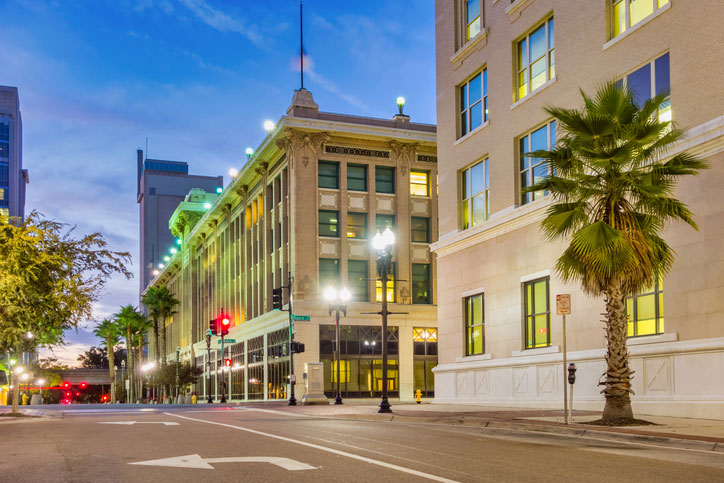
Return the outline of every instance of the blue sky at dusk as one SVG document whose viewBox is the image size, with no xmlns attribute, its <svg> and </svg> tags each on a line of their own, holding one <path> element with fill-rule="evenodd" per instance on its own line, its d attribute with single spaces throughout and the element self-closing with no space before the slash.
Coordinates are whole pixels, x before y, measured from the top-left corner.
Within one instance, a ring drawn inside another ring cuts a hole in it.
<svg viewBox="0 0 724 483">
<path fill-rule="evenodd" d="M 0 85 L 18 86 L 24 126 L 24 166 L 31 172 L 26 211 L 38 210 L 47 216 L 77 226 L 78 233 L 102 231 L 114 249 L 132 252 L 137 271 L 138 229 L 135 152 L 149 139 L 149 157 L 189 162 L 191 174 L 226 175 L 229 168 L 242 166 L 246 146 L 256 147 L 265 134 L 261 126 L 264 119 L 276 120 L 284 113 L 300 80 L 294 63 L 299 51 L 299 3 L 295 0 L 236 1 L 208 0 L 0 0 Z M 388 118 L 396 112 L 395 98 L 403 94 L 407 100 L 405 112 L 418 122 L 435 123 L 434 8 L 432 0 L 373 0 L 357 1 L 307 0 L 304 5 L 305 46 L 312 69 L 305 74 L 305 87 L 312 92 L 321 110 Z M 111 315 L 120 305 L 138 302 L 138 281 L 115 278 L 109 282 L 106 293 L 94 311 L 97 320 Z M 68 336 L 68 347 L 54 351 L 61 360 L 74 362 L 78 353 L 99 342 L 88 323 Z"/>
</svg>

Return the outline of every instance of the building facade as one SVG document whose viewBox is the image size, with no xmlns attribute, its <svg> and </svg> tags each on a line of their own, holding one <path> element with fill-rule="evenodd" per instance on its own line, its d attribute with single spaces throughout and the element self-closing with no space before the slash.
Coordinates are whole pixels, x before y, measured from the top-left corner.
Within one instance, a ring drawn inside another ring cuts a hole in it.
<svg viewBox="0 0 724 483">
<path fill-rule="evenodd" d="M 215 193 L 223 187 L 223 176 L 216 177 L 188 175 L 188 164 L 183 162 L 153 159 L 144 159 L 144 153 L 140 148 L 137 152 L 137 201 L 139 205 L 140 227 L 140 249 L 139 256 L 141 263 L 139 277 L 140 292 L 144 291 L 153 277 L 156 270 L 160 270 L 165 262 L 164 257 L 175 241 L 168 227 L 168 221 L 176 208 L 193 187 Z"/>
<path fill-rule="evenodd" d="M 24 218 L 26 185 L 29 181 L 28 171 L 22 167 L 22 117 L 20 112 L 18 91 L 16 87 L 0 86 L 0 213 L 6 216 Z"/>
<path fill-rule="evenodd" d="M 521 189 L 548 171 L 524 153 L 552 147 L 560 133 L 543 106 L 582 108 L 579 87 L 591 94 L 604 82 L 615 80 L 633 89 L 638 103 L 658 93 L 670 93 L 659 109 L 659 119 L 671 120 L 688 135 L 670 154 L 685 150 L 706 160 L 711 169 L 681 182 L 676 195 L 692 209 L 700 230 L 681 225 L 669 225 L 663 236 L 677 253 L 671 272 L 647 291 L 629 299 L 629 348 L 634 375 L 632 405 L 637 413 L 724 418 L 724 381 L 719 374 L 724 364 L 724 204 L 720 195 L 724 178 L 724 100 L 715 81 L 724 75 L 724 65 L 713 46 L 724 39 L 720 29 L 724 16 L 719 4 L 705 0 L 583 0 L 575 3 L 562 0 L 437 0 L 436 31 L 439 175 L 439 240 L 432 247 L 438 258 L 440 364 L 435 370 L 435 401 L 498 404 L 554 408 L 563 406 L 562 324 L 555 312 L 555 294 L 571 293 L 573 310 L 567 321 L 568 360 L 578 365 L 574 407 L 602 410 L 604 402 L 598 383 L 604 371 L 603 300 L 588 297 L 575 285 L 564 285 L 553 268 L 565 242 L 548 242 L 539 228 L 551 198 L 521 194 Z"/>
<path fill-rule="evenodd" d="M 436 319 L 434 274 L 437 268 L 428 246 L 437 236 L 437 212 L 435 126 L 410 122 L 404 114 L 388 120 L 320 112 L 310 92 L 303 89 L 296 91 L 291 106 L 227 188 L 212 201 L 207 193 L 193 192 L 174 214 L 170 225 L 181 247 L 151 285 L 167 285 L 180 301 L 177 313 L 165 323 L 169 349 L 179 346 L 181 358 L 203 368 L 210 379 L 203 379 L 194 389 L 200 397 L 207 397 L 207 382 L 214 397 L 220 393 L 223 380 L 230 400 L 287 399 L 290 370 L 288 312 L 272 309 L 272 289 L 291 284 L 294 314 L 310 318 L 293 324 L 294 340 L 305 344 L 305 352 L 293 356 L 297 398 L 304 397 L 303 375 L 306 362 L 324 362 L 326 395 L 333 394 L 334 319 L 322 294 L 327 287 L 347 287 L 353 295 L 341 320 L 340 381 L 342 397 L 378 397 L 382 391 L 380 302 L 385 295 L 393 312 L 405 312 L 389 316 L 389 396 L 412 400 L 416 388 L 431 396 L 433 391 L 432 369 L 437 362 Z M 381 282 L 377 278 L 372 236 L 390 226 L 396 235 L 388 294 L 382 294 Z M 232 324 L 228 337 L 233 340 L 222 356 L 218 337 L 213 338 L 210 352 L 205 341 L 210 321 L 224 312 Z M 283 289 L 283 303 L 289 304 L 289 289 Z M 231 358 L 232 366 L 224 370 L 222 360 Z"/>
</svg>

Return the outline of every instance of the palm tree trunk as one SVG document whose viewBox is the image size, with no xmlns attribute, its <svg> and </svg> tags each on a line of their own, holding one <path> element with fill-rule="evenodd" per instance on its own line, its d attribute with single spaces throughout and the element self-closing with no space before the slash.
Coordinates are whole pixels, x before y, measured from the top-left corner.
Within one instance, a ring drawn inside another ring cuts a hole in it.
<svg viewBox="0 0 724 483">
<path fill-rule="evenodd" d="M 107 341 L 108 357 L 109 365 L 110 387 L 110 400 L 111 404 L 115 404 L 115 387 L 114 358 L 115 353 L 114 348 L 110 337 Z"/>
<path fill-rule="evenodd" d="M 167 333 L 165 323 L 165 316 L 161 316 L 160 319 L 162 325 L 161 328 L 163 332 L 163 350 L 161 356 L 161 360 L 162 368 L 166 366 L 168 350 L 167 352 Z M 168 396 L 169 392 L 166 383 L 163 386 L 163 392 L 164 398 Z"/>
<path fill-rule="evenodd" d="M 129 325 L 127 329 L 127 344 L 126 342 L 129 380 L 128 399 L 129 403 L 133 403 L 134 399 L 133 397 L 134 387 L 134 357 L 133 353 L 134 353 L 132 342 L 131 326 Z"/>
<path fill-rule="evenodd" d="M 605 358 L 607 366 L 605 382 L 599 383 L 605 387 L 601 392 L 605 395 L 605 405 L 602 418 L 605 421 L 612 421 L 620 419 L 632 419 L 633 415 L 630 401 L 632 372 L 629 366 L 629 356 L 626 343 L 627 333 L 627 317 L 625 299 L 625 295 L 620 286 L 616 285 L 608 288 L 605 292 L 606 316 L 606 330 L 607 350 Z"/>
<path fill-rule="evenodd" d="M 159 333 L 159 322 L 158 318 L 154 318 L 154 360 L 158 367 L 160 367 L 160 348 L 159 344 L 160 340 Z M 157 400 L 157 385 L 154 380 L 153 394 L 153 398 Z"/>
<path fill-rule="evenodd" d="M 143 393 L 143 379 L 144 377 L 142 372 L 141 372 L 143 352 L 143 339 L 141 338 L 139 342 L 138 351 L 137 358 L 138 356 L 138 362 L 137 366 L 139 369 L 138 393 L 138 398 L 142 400 L 144 396 Z"/>
</svg>

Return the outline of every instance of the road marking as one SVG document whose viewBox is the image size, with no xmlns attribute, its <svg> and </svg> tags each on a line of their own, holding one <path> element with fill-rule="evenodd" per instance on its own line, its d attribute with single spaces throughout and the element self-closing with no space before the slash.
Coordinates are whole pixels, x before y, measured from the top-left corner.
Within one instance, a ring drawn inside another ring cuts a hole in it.
<svg viewBox="0 0 724 483">
<path fill-rule="evenodd" d="M 276 439 L 283 441 L 308 447 L 369 463 L 435 481 L 447 483 L 459 483 L 454 480 L 449 479 L 411 469 L 358 455 L 327 447 L 303 441 L 263 432 L 239 426 L 223 423 L 187 417 L 171 413 L 164 413 L 164 414 L 175 417 L 198 422 L 222 426 Z"/>
<path fill-rule="evenodd" d="M 287 458 L 279 457 L 235 457 L 213 458 L 203 458 L 197 454 L 146 461 L 130 463 L 132 465 L 160 466 L 205 469 L 215 469 L 210 463 L 252 462 L 269 463 L 290 471 L 309 470 L 317 469 L 316 468 L 301 462 Z"/>
<path fill-rule="evenodd" d="M 105 424 L 124 425 L 147 424 L 162 424 L 166 426 L 172 426 L 179 425 L 179 423 L 175 422 L 147 422 L 127 421 L 122 421 L 118 422 L 100 422 L 97 424 Z"/>
<path fill-rule="evenodd" d="M 245 407 L 237 407 L 239 408 L 234 408 L 235 410 L 264 412 L 274 414 L 286 416 L 301 417 L 306 417 L 313 418 L 313 415 L 305 414 L 301 414 L 292 412 L 275 410 L 257 408 Z"/>
</svg>

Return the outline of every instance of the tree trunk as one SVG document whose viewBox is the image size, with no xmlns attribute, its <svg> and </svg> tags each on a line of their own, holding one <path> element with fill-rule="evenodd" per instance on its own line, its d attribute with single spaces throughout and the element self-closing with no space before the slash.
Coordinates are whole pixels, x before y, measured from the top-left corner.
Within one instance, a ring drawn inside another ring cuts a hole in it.
<svg viewBox="0 0 724 483">
<path fill-rule="evenodd" d="M 168 355 L 167 346 L 167 333 L 165 323 L 165 317 L 163 314 L 160 318 L 161 325 L 161 329 L 163 332 L 163 350 L 161 356 L 161 363 L 162 367 L 165 367 L 167 362 L 167 353 Z M 164 398 L 168 397 L 169 392 L 166 384 L 163 384 L 163 394 Z"/>
<path fill-rule="evenodd" d="M 161 368 L 160 357 L 160 348 L 159 344 L 160 340 L 159 331 L 159 322 L 158 318 L 154 318 L 154 359 L 157 368 Z M 157 400 L 157 385 L 154 380 L 153 391 L 153 398 Z"/>
<path fill-rule="evenodd" d="M 141 338 L 139 342 L 138 351 L 138 362 L 137 366 L 139 369 L 138 395 L 138 399 L 143 399 L 144 396 L 143 391 L 143 384 L 144 376 L 141 369 L 142 368 L 143 346 L 143 339 Z"/>
<path fill-rule="evenodd" d="M 17 414 L 19 411 L 20 387 L 18 374 L 13 374 L 13 383 L 14 389 L 13 387 L 12 406 L 12 413 Z M 13 368 L 11 365 L 11 372 Z"/>
<path fill-rule="evenodd" d="M 619 419 L 632 419 L 633 415 L 630 400 L 632 371 L 629 366 L 629 356 L 627 348 L 627 318 L 625 296 L 619 284 L 608 288 L 605 292 L 606 316 L 606 330 L 607 350 L 605 358 L 607 366 L 605 382 L 599 382 L 605 388 L 601 391 L 605 396 L 605 405 L 602 418 L 605 421 L 613 421 Z"/>
<path fill-rule="evenodd" d="M 110 400 L 111 404 L 115 404 L 115 387 L 114 358 L 114 353 L 115 355 L 114 347 L 112 343 L 110 337 L 107 341 L 108 358 L 109 364 L 110 386 Z"/>
</svg>

